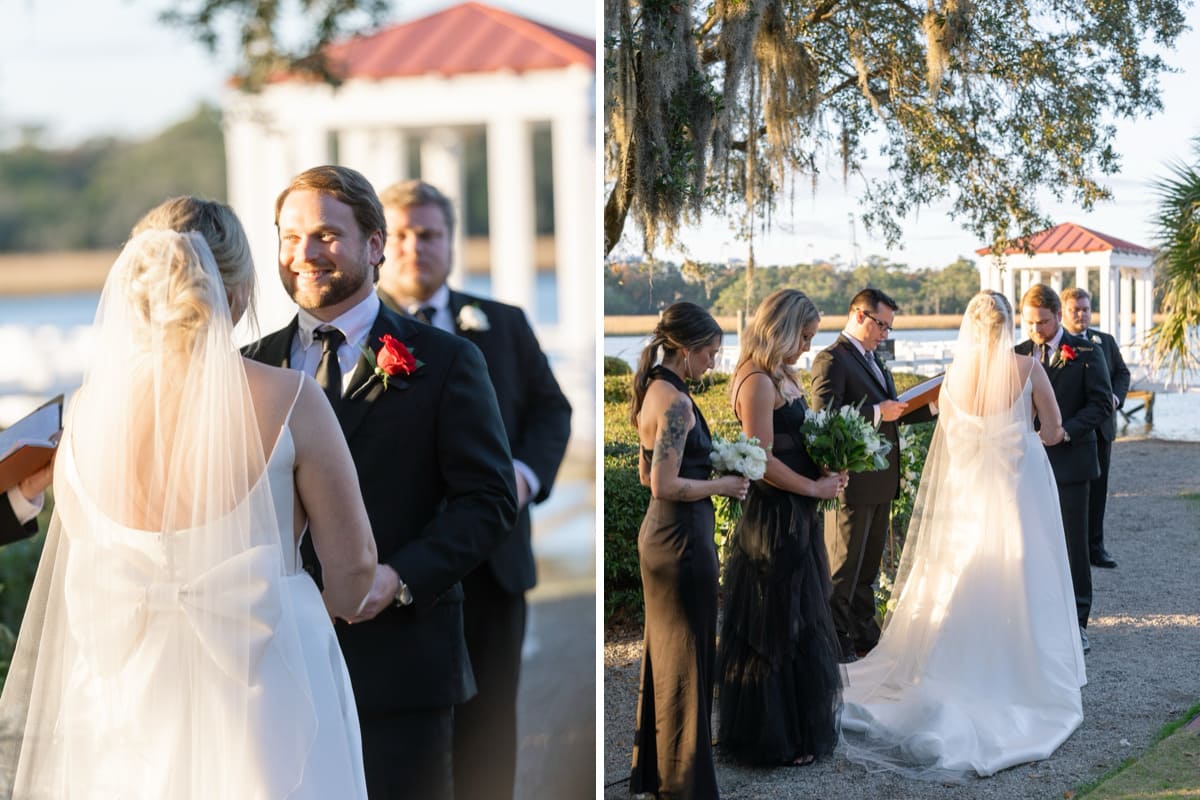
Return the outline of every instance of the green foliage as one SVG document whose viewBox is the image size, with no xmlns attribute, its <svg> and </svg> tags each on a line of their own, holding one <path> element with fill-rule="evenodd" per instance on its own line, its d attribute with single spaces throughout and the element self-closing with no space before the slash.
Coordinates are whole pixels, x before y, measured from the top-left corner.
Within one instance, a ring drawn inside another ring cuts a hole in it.
<svg viewBox="0 0 1200 800">
<path fill-rule="evenodd" d="M 827 171 L 830 160 L 864 180 L 862 221 L 893 245 L 900 240 L 900 222 L 938 201 L 965 227 L 994 246 L 1048 227 L 1041 208 L 1049 197 L 1088 209 L 1111 193 L 1101 180 L 1120 171 L 1113 120 L 1149 115 L 1161 109 L 1159 78 L 1169 68 L 1164 59 L 1186 27 L 1185 4 L 1175 0 L 1113 0 L 1079 3 L 1044 0 L 976 0 L 972 2 L 798 3 L 782 0 L 718 3 L 611 0 L 605 12 L 606 253 L 620 240 L 628 216 L 635 220 L 650 253 L 658 242 L 669 245 L 684 223 L 695 223 L 704 208 L 717 212 L 746 234 L 775 220 L 778 202 Z"/>
<path fill-rule="evenodd" d="M 112 139 L 92 140 L 69 150 L 44 150 L 30 144 L 0 153 L 0 184 L 6 188 L 0 195 L 0 252 L 18 252 L 118 248 L 125 242 L 134 223 L 149 209 L 171 196 L 190 194 L 223 201 L 226 194 L 224 146 L 219 111 L 205 105 L 189 117 L 148 140 L 137 143 Z"/>
<path fill-rule="evenodd" d="M 0 547 L 0 686 L 6 676 L 12 657 L 16 634 L 20 627 L 42 550 L 53 507 L 52 490 L 47 490 L 45 506 L 38 519 L 39 533 L 30 538 Z"/>
<path fill-rule="evenodd" d="M 961 314 L 978 289 L 979 275 L 972 261 L 962 258 L 946 267 L 914 269 L 874 257 L 852 271 L 827 262 L 755 269 L 751 307 L 756 307 L 768 294 L 780 288 L 798 288 L 805 292 L 824 314 L 844 314 L 851 297 L 864 286 L 873 286 L 886 292 L 899 303 L 902 314 Z M 605 314 L 654 314 L 676 300 L 689 300 L 709 309 L 714 315 L 733 315 L 742 308 L 745 300 L 745 272 L 713 265 L 702 277 L 688 278 L 686 274 L 700 275 L 704 266 L 686 261 L 682 267 L 670 262 L 654 262 L 653 269 L 645 263 L 611 262 L 604 268 Z"/>
<path fill-rule="evenodd" d="M 624 359 L 614 356 L 604 356 L 603 365 L 603 375 L 607 377 L 611 376 L 632 375 L 632 369 L 628 363 Z"/>
</svg>

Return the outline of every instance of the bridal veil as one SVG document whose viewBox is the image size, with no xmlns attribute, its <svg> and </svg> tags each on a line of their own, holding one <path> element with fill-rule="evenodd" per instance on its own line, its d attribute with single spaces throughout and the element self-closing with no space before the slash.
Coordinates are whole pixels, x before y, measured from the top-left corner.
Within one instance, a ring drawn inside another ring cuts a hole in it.
<svg viewBox="0 0 1200 800">
<path fill-rule="evenodd" d="M 124 797 L 283 798 L 299 783 L 317 723 L 284 577 L 275 503 L 293 503 L 292 498 L 273 498 L 264 472 L 271 446 L 264 447 L 240 353 L 233 342 L 229 301 L 211 252 L 201 235 L 152 230 L 134 236 L 116 260 L 101 294 L 89 369 L 68 410 L 54 475 L 55 509 L 0 706 L 0 796 L 22 798 Z"/>
<path fill-rule="evenodd" d="M 1028 362 L 1014 355 L 1012 312 L 1007 300 L 997 293 L 981 292 L 969 303 L 938 400 L 939 416 L 924 468 L 880 643 L 862 660 L 848 665 L 842 721 L 844 755 L 867 766 L 934 780 L 955 779 L 969 773 L 988 775 L 1014 764 L 1047 757 L 1081 723 L 1080 687 L 1085 680 L 1056 485 L 1044 449 L 1034 430 Z"/>
</svg>

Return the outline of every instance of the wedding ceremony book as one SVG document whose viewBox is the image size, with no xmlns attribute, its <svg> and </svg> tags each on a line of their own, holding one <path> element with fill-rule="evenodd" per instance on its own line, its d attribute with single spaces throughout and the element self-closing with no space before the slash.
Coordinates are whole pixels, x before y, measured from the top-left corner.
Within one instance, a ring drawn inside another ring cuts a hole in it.
<svg viewBox="0 0 1200 800">
<path fill-rule="evenodd" d="M 897 399 L 908 404 L 907 412 L 911 411 L 937 401 L 938 396 L 945 373 L 941 373 L 918 384 L 899 394 Z"/>
<path fill-rule="evenodd" d="M 58 395 L 0 433 L 0 492 L 6 492 L 26 477 L 50 463 L 55 453 L 62 430 L 62 417 L 63 395 Z"/>
</svg>

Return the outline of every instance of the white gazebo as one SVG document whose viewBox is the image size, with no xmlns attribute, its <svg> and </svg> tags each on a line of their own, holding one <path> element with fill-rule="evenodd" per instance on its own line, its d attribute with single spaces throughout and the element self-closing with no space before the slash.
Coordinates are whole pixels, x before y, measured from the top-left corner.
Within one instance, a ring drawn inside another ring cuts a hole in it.
<svg viewBox="0 0 1200 800">
<path fill-rule="evenodd" d="M 1064 273 L 1074 273 L 1070 285 L 1088 288 L 1090 271 L 1097 270 L 1099 274 L 1098 290 L 1093 297 L 1093 310 L 1099 314 L 1096 326 L 1112 333 L 1120 345 L 1126 361 L 1139 361 L 1139 351 L 1152 324 L 1153 304 L 1153 254 L 1150 249 L 1071 223 L 1063 223 L 1030 237 L 1028 251 L 1019 247 L 1011 248 L 997 258 L 985 247 L 975 251 L 982 257 L 978 263 L 981 289 L 1001 291 L 1017 309 L 1021 295 L 1032 285 L 1045 282 L 1058 293 L 1064 289 Z"/>
<path fill-rule="evenodd" d="M 450 284 L 524 308 L 576 408 L 589 409 L 594 403 L 596 149 L 595 134 L 595 41 L 481 3 L 469 2 L 333 46 L 328 55 L 343 81 L 338 87 L 294 76 L 273 81 L 257 95 L 231 88 L 223 101 L 229 201 L 246 225 L 259 274 L 259 314 L 264 332 L 285 323 L 295 311 L 277 279 L 274 200 L 296 173 L 320 164 L 340 164 L 358 169 L 380 190 L 399 179 L 420 178 L 434 184 L 455 202 L 459 216 Z M 575 414 L 576 433 L 590 438 L 590 414 Z"/>
</svg>

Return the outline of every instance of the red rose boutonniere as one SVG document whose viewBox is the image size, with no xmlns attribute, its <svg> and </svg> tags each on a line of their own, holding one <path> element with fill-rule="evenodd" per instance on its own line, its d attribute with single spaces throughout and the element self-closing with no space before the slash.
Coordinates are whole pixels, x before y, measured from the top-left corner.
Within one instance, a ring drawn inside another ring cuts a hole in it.
<svg viewBox="0 0 1200 800">
<path fill-rule="evenodd" d="M 389 378 L 396 375 L 407 376 L 412 374 L 423 365 L 410 351 L 404 344 L 389 334 L 385 334 L 379 341 L 383 344 L 376 353 L 372 353 L 366 346 L 362 348 L 365 357 L 373 368 L 374 374 L 380 378 L 386 390 Z"/>
<path fill-rule="evenodd" d="M 1074 348 L 1065 343 L 1060 346 L 1060 351 L 1062 359 L 1067 362 L 1073 361 L 1076 358 L 1077 354 Z"/>
</svg>

